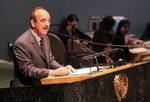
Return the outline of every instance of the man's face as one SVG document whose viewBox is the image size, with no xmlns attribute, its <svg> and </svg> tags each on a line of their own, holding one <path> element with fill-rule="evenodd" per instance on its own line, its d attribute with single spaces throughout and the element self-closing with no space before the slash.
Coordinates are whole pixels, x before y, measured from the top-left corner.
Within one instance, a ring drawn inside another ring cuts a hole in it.
<svg viewBox="0 0 150 102">
<path fill-rule="evenodd" d="M 46 35 L 48 33 L 50 25 L 50 16 L 48 12 L 42 9 L 38 9 L 40 10 L 35 11 L 35 17 L 32 21 L 31 19 L 31 25 L 32 23 L 33 30 L 35 30 L 38 35 L 41 36 Z"/>
</svg>

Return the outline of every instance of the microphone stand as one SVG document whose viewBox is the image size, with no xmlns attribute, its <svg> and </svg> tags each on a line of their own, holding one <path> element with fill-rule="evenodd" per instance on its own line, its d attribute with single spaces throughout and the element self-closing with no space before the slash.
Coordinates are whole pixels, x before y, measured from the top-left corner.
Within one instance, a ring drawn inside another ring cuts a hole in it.
<svg viewBox="0 0 150 102">
<path fill-rule="evenodd" d="M 97 72 L 100 70 L 97 58 L 99 56 L 104 56 L 105 58 L 105 54 L 106 54 L 118 51 L 119 50 L 121 49 L 115 48 L 111 50 L 110 50 L 97 53 L 91 54 L 92 55 L 83 56 L 82 59 L 83 60 L 93 59 L 94 58 L 96 62 L 97 70 Z M 112 67 L 111 64 L 111 62 L 109 62 L 110 68 Z"/>
<path fill-rule="evenodd" d="M 110 58 L 108 61 L 109 68 L 112 68 L 112 63 Z M 109 58 L 109 55 L 103 54 L 101 55 L 105 57 L 106 60 L 108 56 Z"/>
<path fill-rule="evenodd" d="M 92 73 L 91 67 L 89 67 L 90 73 Z M 92 62 L 92 59 L 88 59 L 91 60 L 90 62 L 92 66 L 93 63 Z"/>
<path fill-rule="evenodd" d="M 119 50 L 119 48 L 116 48 L 106 51 L 95 53 L 90 55 L 84 56 L 83 55 L 82 59 L 90 59 L 95 57 L 96 55 L 96 57 L 101 56 L 104 54 L 111 53 Z"/>
<path fill-rule="evenodd" d="M 97 58 L 97 56 L 94 57 L 96 62 L 97 72 L 100 70 Z"/>
</svg>

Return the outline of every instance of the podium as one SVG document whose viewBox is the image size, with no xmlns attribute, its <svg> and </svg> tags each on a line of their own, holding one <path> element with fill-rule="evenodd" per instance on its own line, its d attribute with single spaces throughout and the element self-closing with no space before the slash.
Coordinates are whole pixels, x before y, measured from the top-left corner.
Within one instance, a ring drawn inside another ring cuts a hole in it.
<svg viewBox="0 0 150 102">
<path fill-rule="evenodd" d="M 104 71 L 89 74 L 79 75 L 64 76 L 54 77 L 50 77 L 41 79 L 42 86 L 37 86 L 18 88 L 12 88 L 0 89 L 1 96 L 0 97 L 2 98 L 2 102 L 10 102 L 8 101 L 17 102 L 32 102 L 30 101 L 37 102 L 150 102 L 150 71 L 150 67 L 149 69 L 150 63 L 148 62 L 142 62 L 138 63 L 131 63 L 113 68 L 104 70 Z M 118 88 L 116 83 L 118 82 L 116 81 L 122 81 L 124 86 L 122 86 Z"/>
<path fill-rule="evenodd" d="M 104 76 L 102 75 L 108 74 L 122 70 L 128 69 L 142 64 L 145 64 L 141 62 L 139 63 L 132 64 L 132 63 L 117 67 L 113 68 L 109 68 L 99 72 L 89 74 L 79 75 L 74 75 L 62 76 L 58 76 L 56 77 L 50 76 L 46 78 L 41 79 L 42 86 L 43 85 L 53 84 L 68 83 L 79 82 L 87 79 L 91 79 L 97 77 Z"/>
</svg>

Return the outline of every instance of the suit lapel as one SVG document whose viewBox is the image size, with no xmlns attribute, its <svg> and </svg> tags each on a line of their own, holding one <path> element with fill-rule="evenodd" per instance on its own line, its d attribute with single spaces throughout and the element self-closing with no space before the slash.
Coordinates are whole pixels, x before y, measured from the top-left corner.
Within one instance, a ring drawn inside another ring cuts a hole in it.
<svg viewBox="0 0 150 102">
<path fill-rule="evenodd" d="M 35 50 L 36 48 L 36 50 L 42 58 L 46 61 L 46 60 L 45 56 L 40 47 L 40 46 L 34 36 L 31 34 L 30 35 L 32 46 Z M 33 33 L 31 31 L 30 31 L 30 33 Z"/>
</svg>

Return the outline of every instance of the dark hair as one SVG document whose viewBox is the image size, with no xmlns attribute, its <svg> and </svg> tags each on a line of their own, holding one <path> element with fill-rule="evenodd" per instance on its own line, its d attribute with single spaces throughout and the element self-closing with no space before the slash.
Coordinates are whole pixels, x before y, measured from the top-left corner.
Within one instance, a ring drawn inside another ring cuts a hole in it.
<svg viewBox="0 0 150 102">
<path fill-rule="evenodd" d="M 146 29 L 145 27 L 144 33 L 147 33 L 149 36 L 150 32 L 150 22 L 147 22 Z"/>
<path fill-rule="evenodd" d="M 130 23 L 128 19 L 124 19 L 120 21 L 117 28 L 117 34 L 121 34 L 120 30 L 122 27 L 123 26 L 126 24 L 130 26 Z"/>
<path fill-rule="evenodd" d="M 79 20 L 77 16 L 73 14 L 72 14 L 68 15 L 68 16 L 66 20 L 67 23 L 67 21 L 71 22 L 75 21 L 79 22 Z"/>
<path fill-rule="evenodd" d="M 79 20 L 77 16 L 73 14 L 71 14 L 66 17 L 68 18 L 63 18 L 60 25 L 59 32 L 60 32 L 67 27 L 65 26 L 68 26 L 68 21 L 71 22 L 75 21 L 79 22 Z"/>
<path fill-rule="evenodd" d="M 115 23 L 115 21 L 112 16 L 105 16 L 100 24 L 99 29 L 100 30 L 104 31 L 108 31 L 112 30 L 112 28 Z"/>
<path fill-rule="evenodd" d="M 124 37 L 125 35 L 120 32 L 121 29 L 125 24 L 130 25 L 130 24 L 129 20 L 125 19 L 124 19 L 120 21 L 117 28 L 117 32 L 115 37 L 113 38 L 112 43 L 115 44 L 120 44 L 124 45 L 125 43 L 125 38 Z"/>
</svg>

